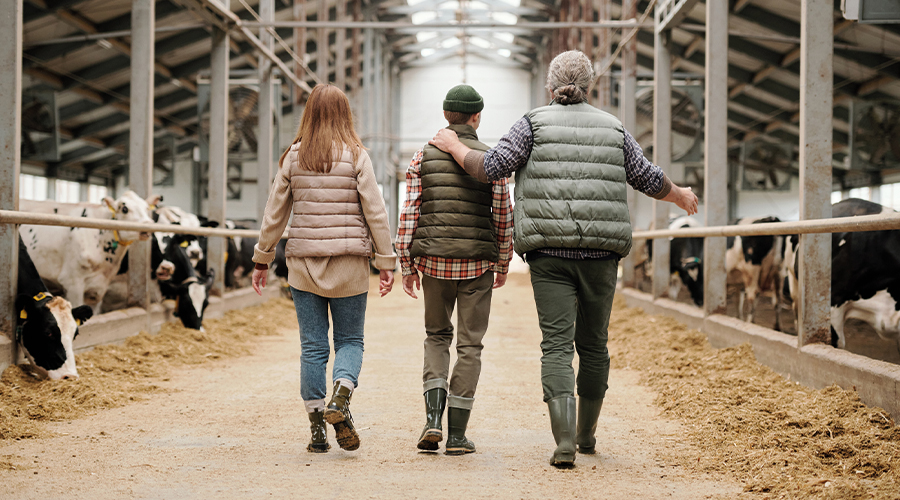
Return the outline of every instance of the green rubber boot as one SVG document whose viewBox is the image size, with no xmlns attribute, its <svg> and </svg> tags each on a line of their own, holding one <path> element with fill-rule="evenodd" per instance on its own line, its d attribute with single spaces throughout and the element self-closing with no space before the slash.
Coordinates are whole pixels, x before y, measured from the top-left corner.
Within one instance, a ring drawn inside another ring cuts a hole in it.
<svg viewBox="0 0 900 500">
<path fill-rule="evenodd" d="M 311 440 L 307 447 L 307 452 L 318 453 L 325 453 L 330 449 L 330 445 L 327 440 L 327 427 L 324 418 L 324 413 L 322 410 L 308 413 L 311 426 Z"/>
<path fill-rule="evenodd" d="M 448 436 L 445 453 L 448 455 L 461 455 L 475 452 L 476 450 L 474 443 L 466 438 L 465 434 L 471 411 L 472 410 L 454 407 L 448 407 Z"/>
<path fill-rule="evenodd" d="M 577 447 L 577 452 L 585 454 L 596 454 L 595 448 L 596 442 L 595 434 L 599 417 L 604 399 L 592 400 L 582 397 L 578 397 L 578 404 L 576 441 Z"/>
<path fill-rule="evenodd" d="M 576 402 L 574 397 L 568 396 L 561 396 L 547 401 L 548 405 L 552 431 L 557 447 L 550 460 L 551 465 L 561 468 L 574 466 L 576 450 L 575 440 L 576 420 Z"/>
<path fill-rule="evenodd" d="M 347 451 L 353 451 L 359 448 L 360 444 L 360 439 L 353 422 L 349 409 L 349 403 L 352 396 L 352 390 L 342 385 L 339 382 L 335 384 L 332 398 L 326 408 L 324 415 L 325 420 L 334 427 L 336 440 L 341 448 Z"/>
<path fill-rule="evenodd" d="M 447 390 L 441 388 L 427 390 L 424 395 L 426 410 L 426 423 L 417 445 L 418 450 L 433 451 L 438 450 L 439 444 L 443 439 L 442 427 L 441 422 L 446 405 Z"/>
</svg>

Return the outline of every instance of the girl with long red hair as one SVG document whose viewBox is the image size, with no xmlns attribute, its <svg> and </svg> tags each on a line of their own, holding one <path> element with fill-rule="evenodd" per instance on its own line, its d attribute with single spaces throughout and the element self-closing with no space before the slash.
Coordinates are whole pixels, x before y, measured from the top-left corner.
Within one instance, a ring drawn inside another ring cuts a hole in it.
<svg viewBox="0 0 900 500">
<path fill-rule="evenodd" d="M 288 278 L 300 327 L 301 341 L 301 393 L 311 424 L 312 438 L 306 450 L 321 453 L 329 450 L 325 422 L 332 424 L 340 448 L 351 451 L 359 448 L 360 440 L 349 411 L 349 403 L 357 384 L 363 356 L 363 329 L 368 289 L 369 259 L 374 255 L 374 266 L 380 270 L 379 290 L 382 297 L 391 291 L 397 258 L 393 250 L 384 200 L 378 187 L 372 163 L 354 128 L 349 102 L 345 94 L 336 86 L 319 84 L 310 93 L 295 140 L 280 158 L 280 167 L 269 196 L 253 259 L 257 264 L 252 276 L 253 287 L 259 294 L 266 283 L 268 264 L 274 260 L 276 247 L 289 220 L 291 224 L 285 249 Z M 330 402 L 326 405 L 326 365 L 329 359 L 329 309 L 334 324 L 333 333 L 335 356 L 332 376 L 333 390 Z"/>
</svg>

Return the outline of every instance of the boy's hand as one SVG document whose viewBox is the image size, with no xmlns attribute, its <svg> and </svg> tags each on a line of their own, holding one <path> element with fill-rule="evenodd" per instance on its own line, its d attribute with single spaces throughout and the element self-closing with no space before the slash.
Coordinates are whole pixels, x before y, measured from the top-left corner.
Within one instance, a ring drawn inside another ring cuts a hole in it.
<svg viewBox="0 0 900 500">
<path fill-rule="evenodd" d="M 500 288 L 500 287 L 504 286 L 507 280 L 507 274 L 505 273 L 496 273 L 494 283 L 492 287 L 494 289 Z"/>
<path fill-rule="evenodd" d="M 414 299 L 417 299 L 417 296 L 413 288 L 414 285 L 416 290 L 421 288 L 420 280 L 417 271 L 412 274 L 408 275 L 404 275 L 402 279 L 403 287 L 404 292 L 408 295 Z"/>
<path fill-rule="evenodd" d="M 379 274 L 380 274 L 380 279 L 379 288 L 380 296 L 383 297 L 389 293 L 392 289 L 394 282 L 393 270 L 381 270 Z"/>
</svg>

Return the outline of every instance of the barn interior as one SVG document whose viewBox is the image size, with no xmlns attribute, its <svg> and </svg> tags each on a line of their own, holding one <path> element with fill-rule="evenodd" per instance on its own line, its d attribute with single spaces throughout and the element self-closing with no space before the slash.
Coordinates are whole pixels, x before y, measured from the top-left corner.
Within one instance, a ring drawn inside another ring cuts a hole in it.
<svg viewBox="0 0 900 500">
<path fill-rule="evenodd" d="M 576 49 L 590 55 L 597 75 L 589 103 L 619 117 L 650 158 L 677 184 L 691 187 L 700 197 L 699 224 L 720 227 L 744 217 L 775 216 L 784 222 L 829 218 L 831 203 L 857 197 L 900 210 L 900 13 L 891 1 L 761 0 L 332 0 L 13 0 L 4 3 L 0 112 L 10 125 L 3 134 L 0 210 L 17 211 L 21 200 L 95 203 L 130 189 L 142 196 L 163 195 L 164 202 L 224 224 L 226 219 L 256 229 L 281 153 L 293 141 L 306 98 L 314 85 L 330 82 L 347 92 L 358 130 L 372 158 L 394 230 L 404 198 L 406 168 L 412 155 L 444 124 L 439 107 L 445 91 L 460 82 L 475 86 L 486 102 L 480 139 L 493 146 L 526 111 L 549 102 L 544 85 L 549 60 L 562 51 Z M 622 261 L 623 282 L 648 302 L 665 300 L 670 277 L 667 237 L 653 241 L 653 273 L 643 277 L 633 254 Z M 799 266 L 821 270 L 800 274 L 803 290 L 828 290 L 830 277 L 830 235 L 808 235 Z M 822 294 L 809 293 L 799 311 L 793 348 L 819 343 L 830 319 Z M 629 202 L 635 231 L 666 228 L 676 208 L 636 194 Z M 705 303 L 688 314 L 702 318 L 736 309 L 723 272 L 706 272 Z M 0 224 L 0 267 L 15 269 L 16 225 Z M 724 270 L 725 238 L 708 238 L 704 266 Z M 4 330 L 11 333 L 13 286 L 0 286 Z M 886 343 L 870 346 L 865 354 L 898 363 L 900 358 Z M 224 239 L 210 238 L 212 266 L 224 270 Z M 0 367 L 15 360 L 14 342 L 8 342 Z M 131 293 L 132 305 L 146 304 L 146 296 Z M 225 292 L 218 272 L 217 293 Z"/>
</svg>

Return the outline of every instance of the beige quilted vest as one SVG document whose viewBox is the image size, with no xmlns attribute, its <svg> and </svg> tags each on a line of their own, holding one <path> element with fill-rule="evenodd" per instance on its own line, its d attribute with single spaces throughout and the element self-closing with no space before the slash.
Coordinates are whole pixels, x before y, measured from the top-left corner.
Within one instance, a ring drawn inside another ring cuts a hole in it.
<svg viewBox="0 0 900 500">
<path fill-rule="evenodd" d="M 361 151 L 356 165 L 354 166 L 351 151 L 345 147 L 342 151 L 335 149 L 335 161 L 329 174 L 303 170 L 299 167 L 297 150 L 300 144 L 294 144 L 285 160 L 290 162 L 290 173 L 293 204 L 293 217 L 286 246 L 286 258 L 324 257 L 346 255 L 355 255 L 368 257 L 372 256 L 372 241 L 362 209 L 357 188 L 358 166 L 363 160 L 366 151 Z"/>
</svg>

